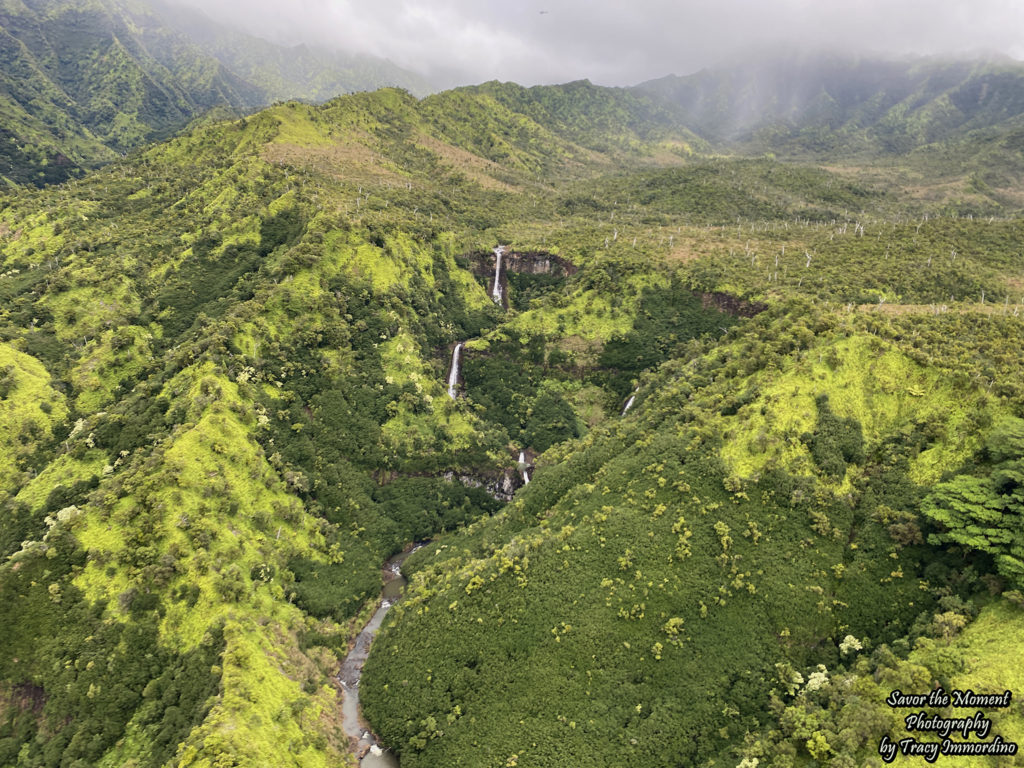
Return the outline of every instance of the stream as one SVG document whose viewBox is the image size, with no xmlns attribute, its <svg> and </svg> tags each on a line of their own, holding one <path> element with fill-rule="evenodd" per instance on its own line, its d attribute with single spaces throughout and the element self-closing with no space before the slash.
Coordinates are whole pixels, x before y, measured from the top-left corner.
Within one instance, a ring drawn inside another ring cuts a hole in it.
<svg viewBox="0 0 1024 768">
<path fill-rule="evenodd" d="M 359 704 L 359 687 L 363 666 L 369 654 L 370 648 L 387 612 L 401 597 L 406 581 L 399 571 L 406 558 L 423 545 L 417 545 L 387 560 L 383 567 L 384 584 L 380 604 L 369 621 L 358 635 L 352 648 L 342 663 L 338 676 L 343 691 L 342 712 L 342 726 L 360 759 L 359 764 L 361 768 L 397 768 L 400 762 L 394 754 L 382 747 L 362 719 Z"/>
<path fill-rule="evenodd" d="M 401 566 L 408 556 L 420 548 L 422 544 L 417 545 L 388 559 L 382 567 L 383 585 L 379 605 L 368 622 L 358 634 L 352 647 L 342 663 L 337 677 L 343 691 L 342 706 L 342 727 L 359 761 L 360 768 L 399 768 L 399 759 L 381 744 L 362 718 L 359 700 L 359 688 L 363 668 L 374 640 L 388 611 L 400 599 L 407 582 L 401 574 Z M 461 355 L 465 342 L 458 342 L 453 349 L 447 384 L 447 393 L 452 400 L 458 399 Z M 491 297 L 499 306 L 503 306 L 504 294 L 501 278 L 504 246 L 498 245 L 493 251 L 495 258 L 495 269 Z M 517 467 L 525 485 L 530 482 L 528 461 L 525 450 L 519 450 Z M 633 404 L 631 397 L 623 413 Z"/>
</svg>

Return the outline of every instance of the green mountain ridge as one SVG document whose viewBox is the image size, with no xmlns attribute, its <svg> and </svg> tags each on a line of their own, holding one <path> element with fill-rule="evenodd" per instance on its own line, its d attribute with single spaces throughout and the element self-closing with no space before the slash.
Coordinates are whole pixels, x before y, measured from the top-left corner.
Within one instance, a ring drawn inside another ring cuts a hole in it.
<svg viewBox="0 0 1024 768">
<path fill-rule="evenodd" d="M 432 540 L 403 564 L 412 584 L 375 641 L 359 690 L 366 717 L 404 766 L 729 765 L 848 767 L 876 763 L 878 740 L 903 734 L 903 720 L 883 703 L 890 690 L 1016 689 L 1021 613 L 1022 303 L 1019 202 L 979 176 L 1015 147 L 1014 131 L 989 125 L 991 146 L 966 133 L 962 166 L 931 176 L 937 145 L 891 161 L 822 165 L 716 154 L 657 99 L 582 82 L 537 89 L 493 82 L 418 98 L 398 88 L 345 95 L 318 106 L 289 101 L 245 117 L 196 122 L 178 135 L 63 184 L 0 196 L 0 618 L 0 764 L 20 766 L 354 765 L 339 718 L 338 664 L 379 601 L 382 562 L 415 541 Z M 1019 711 L 999 712 L 994 730 L 1010 741 L 1024 737 Z M 496 246 L 505 246 L 501 304 L 492 299 Z M 516 493 L 507 505 L 479 486 L 506 481 Z M 454 399 L 447 388 L 455 344 L 463 355 Z"/>
<path fill-rule="evenodd" d="M 490 477 L 515 467 L 509 432 L 548 430 L 544 408 L 559 423 L 574 392 L 599 413 L 602 389 L 571 382 L 572 367 L 547 354 L 540 328 L 516 332 L 537 337 L 535 374 L 516 384 L 516 396 L 543 407 L 504 426 L 447 397 L 444 386 L 449 344 L 495 327 L 501 312 L 457 257 L 477 246 L 476 222 L 497 222 L 531 204 L 512 184 L 539 189 L 540 174 L 575 169 L 595 174 L 612 162 L 478 96 L 476 114 L 519 125 L 484 157 L 446 141 L 454 127 L 433 117 L 472 98 L 458 92 L 419 102 L 399 90 L 339 98 L 319 108 L 291 102 L 243 120 L 203 126 L 70 185 L 9 198 L 3 211 L 5 405 L 5 536 L 9 589 L 22 597 L 7 606 L 4 675 L 14 700 L 27 684 L 43 690 L 46 704 L 38 719 L 14 706 L 4 732 L 4 761 L 72 761 L 177 760 L 203 766 L 228 755 L 316 765 L 340 757 L 345 741 L 323 722 L 337 694 L 326 684 L 362 604 L 379 589 L 379 563 L 401 545 L 493 510 L 494 500 L 440 479 L 445 470 Z M 104 688 L 99 673 L 52 678 L 48 659 L 83 657 L 82 638 L 93 638 L 102 654 L 125 646 L 124 687 Z M 259 725 L 282 717 L 290 706 L 289 741 Z M 221 659 L 212 678 L 189 670 L 211 653 Z M 90 691 L 96 705 L 88 718 L 73 713 Z M 62 568 L 48 569 L 45 554 L 58 546 Z M 270 662 L 267 653 L 291 659 L 284 669 Z M 226 529 L 216 519 L 223 511 L 234 518 Z M 638 295 L 648 278 L 631 277 Z M 141 647 L 157 661 L 141 663 Z M 27 647 L 39 635 L 53 640 Z"/>
<path fill-rule="evenodd" d="M 387 87 L 399 87 L 421 96 L 435 90 L 424 79 L 387 61 L 370 56 L 350 54 L 306 45 L 287 46 L 278 45 L 215 23 L 201 13 L 183 6 L 154 2 L 152 6 L 161 23 L 181 34 L 236 75 L 259 89 L 263 104 L 283 100 L 297 99 L 313 102 L 321 102 L 344 93 Z"/>
<path fill-rule="evenodd" d="M 59 3 L 10 0 L 0 10 L 0 54 L 3 62 L 2 101 L 4 139 L 0 173 L 13 183 L 50 183 L 63 180 L 72 172 L 110 160 L 149 141 L 169 136 L 214 106 L 245 112 L 283 98 L 323 100 L 345 91 L 400 84 L 423 89 L 422 81 L 386 63 L 307 50 L 284 50 L 255 38 L 221 29 L 192 12 L 139 2 L 123 3 L 116 0 L 77 0 Z"/>
</svg>

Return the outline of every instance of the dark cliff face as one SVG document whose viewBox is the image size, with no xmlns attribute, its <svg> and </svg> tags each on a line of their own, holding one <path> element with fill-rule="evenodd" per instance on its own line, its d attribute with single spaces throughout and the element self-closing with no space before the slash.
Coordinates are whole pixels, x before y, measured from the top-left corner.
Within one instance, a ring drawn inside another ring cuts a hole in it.
<svg viewBox="0 0 1024 768">
<path fill-rule="evenodd" d="M 541 274 L 565 277 L 575 274 L 579 269 L 574 264 L 553 254 L 542 251 L 516 251 L 508 250 L 503 253 L 502 273 L 533 274 L 537 275 Z M 466 256 L 471 271 L 478 276 L 493 278 L 495 266 L 495 256 L 493 252 L 472 252 Z"/>
<path fill-rule="evenodd" d="M 502 254 L 502 260 L 499 280 L 502 290 L 501 304 L 504 309 L 522 309 L 526 307 L 530 298 L 534 298 L 545 292 L 553 289 L 578 271 L 578 267 L 565 259 L 545 251 L 521 251 L 505 250 Z M 489 291 L 494 279 L 496 256 L 493 251 L 477 251 L 464 255 L 460 260 L 481 282 L 486 281 Z"/>
<path fill-rule="evenodd" d="M 509 252 L 504 255 L 504 269 L 513 273 L 536 274 L 552 274 L 558 276 L 570 276 L 576 273 L 578 269 L 575 265 L 553 254 L 537 251 L 539 252 Z"/>
</svg>

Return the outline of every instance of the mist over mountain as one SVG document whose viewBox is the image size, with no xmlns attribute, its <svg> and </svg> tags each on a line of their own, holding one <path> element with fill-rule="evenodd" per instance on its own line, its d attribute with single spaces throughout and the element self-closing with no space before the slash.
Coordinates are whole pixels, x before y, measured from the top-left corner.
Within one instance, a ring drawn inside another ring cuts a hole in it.
<svg viewBox="0 0 1024 768">
<path fill-rule="evenodd" d="M 220 24 L 198 10 L 174 1 L 72 0 L 60 3 L 9 1 L 0 12 L 0 54 L 5 62 L 0 173 L 13 182 L 53 182 L 131 150 L 145 141 L 166 136 L 213 108 L 243 113 L 276 100 L 295 98 L 317 102 L 348 92 L 396 85 L 420 96 L 434 89 L 425 79 L 378 56 L 340 48 L 349 38 L 305 37 L 318 43 L 275 44 L 239 30 L 271 17 L 257 7 L 249 19 L 224 14 L 225 5 L 208 9 L 228 23 Z M 657 120 L 724 146 L 739 141 L 752 148 L 785 153 L 904 153 L 1012 120 L 1021 111 L 1020 64 L 1007 55 L 897 58 L 839 53 L 776 53 L 763 43 L 726 64 L 685 76 L 669 75 L 633 87 L 664 114 Z M 587 26 L 550 49 L 587 61 L 588 36 L 612 21 L 600 12 Z M 560 65 L 528 49 L 545 41 L 543 28 L 530 33 L 520 17 L 509 17 L 507 33 L 525 35 L 521 55 L 557 72 Z M 496 69 L 515 46 L 507 41 L 477 57 L 481 72 Z M 624 39 L 606 45 L 627 57 L 634 56 L 629 25 Z M 537 14 L 544 24 L 565 25 L 560 10 Z M 659 60 L 657 36 L 643 49 L 653 63 Z M 333 15 L 325 19 L 325 32 L 340 21 Z M 425 72 L 433 67 L 428 56 L 418 63 Z M 675 69 L 679 62 L 668 57 L 663 67 Z M 976 40 L 996 40 L 978 32 Z M 714 15 L 699 22 L 710 26 Z M 292 41 L 303 37 L 293 30 Z"/>
<path fill-rule="evenodd" d="M 216 23 L 200 11 L 166 0 L 153 0 L 152 7 L 164 24 L 219 61 L 235 74 L 258 87 L 265 103 L 278 100 L 295 99 L 318 102 L 346 93 L 383 87 L 402 87 L 419 97 L 437 89 L 421 76 L 376 56 L 356 53 L 322 45 L 318 46 L 301 43 L 289 46 L 279 45 L 243 32 L 237 28 Z"/>
<path fill-rule="evenodd" d="M 1024 53 L 1017 30 L 1024 27 L 1024 8 L 1009 0 L 942 0 L 925 6 L 915 0 L 863 0 L 854 7 L 840 0 L 774 0 L 770 2 L 687 0 L 638 0 L 629 3 L 574 0 L 514 4 L 465 0 L 397 0 L 385 3 L 359 3 L 350 1 L 298 0 L 286 5 L 270 0 L 172 0 L 177 3 L 200 7 L 216 20 L 288 45 L 304 42 L 372 54 L 424 74 L 444 88 L 496 79 L 532 85 L 587 79 L 599 84 L 625 86 L 674 73 L 682 76 L 707 67 L 727 66 L 757 50 L 777 55 L 796 51 L 828 51 L 845 55 L 878 58 L 907 55 L 944 55 L 991 49 L 1020 58 Z"/>
<path fill-rule="evenodd" d="M 759 143 L 770 149 L 828 152 L 873 151 L 901 154 L 930 143 L 947 141 L 977 129 L 1011 125 L 1024 111 L 1024 64 L 1003 56 L 956 59 L 937 57 L 893 60 L 820 54 L 765 56 L 686 76 L 669 76 L 638 85 L 637 90 L 662 98 L 679 108 L 682 120 L 698 134 L 711 141 Z"/>
<path fill-rule="evenodd" d="M 347 92 L 397 84 L 422 93 L 427 88 L 421 79 L 383 61 L 300 47 L 286 50 L 250 36 L 220 28 L 195 12 L 122 0 L 74 0 L 59 3 L 37 0 L 12 0 L 0 6 L 0 135 L 0 175 L 19 183 L 53 182 L 180 129 L 191 120 L 216 106 L 241 113 L 288 97 L 319 101 Z"/>
</svg>

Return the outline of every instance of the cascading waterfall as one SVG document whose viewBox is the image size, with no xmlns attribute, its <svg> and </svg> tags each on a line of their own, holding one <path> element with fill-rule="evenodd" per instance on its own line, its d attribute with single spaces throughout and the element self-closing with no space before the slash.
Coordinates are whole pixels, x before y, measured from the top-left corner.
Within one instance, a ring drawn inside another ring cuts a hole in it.
<svg viewBox="0 0 1024 768">
<path fill-rule="evenodd" d="M 527 463 L 525 453 L 525 451 L 520 450 L 518 462 L 520 466 L 521 474 L 524 484 L 528 484 L 530 481 L 527 468 Z"/>
<path fill-rule="evenodd" d="M 637 388 L 627 401 L 621 413 L 623 417 L 633 405 L 635 401 L 636 394 L 639 388 Z"/>
<path fill-rule="evenodd" d="M 450 373 L 448 379 L 448 391 L 449 397 L 453 400 L 457 398 L 457 389 L 459 374 L 459 369 L 461 350 L 464 345 L 460 342 L 454 348 Z"/>
<path fill-rule="evenodd" d="M 492 291 L 492 298 L 497 304 L 502 305 L 503 301 L 503 294 L 500 277 L 504 247 L 499 245 L 493 251 L 496 256 L 496 264 L 494 281 Z"/>
</svg>

